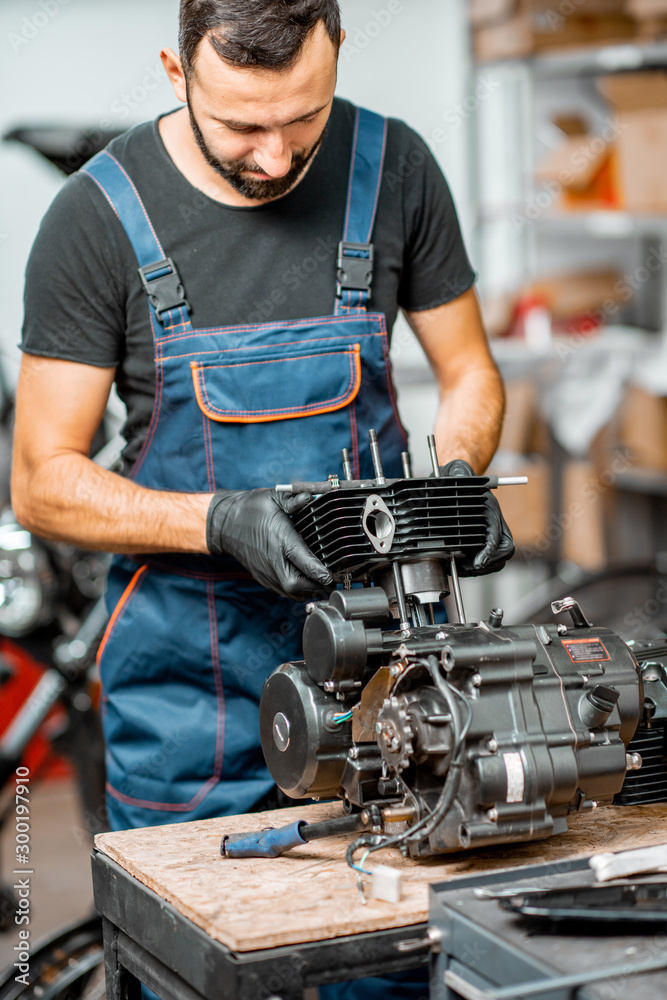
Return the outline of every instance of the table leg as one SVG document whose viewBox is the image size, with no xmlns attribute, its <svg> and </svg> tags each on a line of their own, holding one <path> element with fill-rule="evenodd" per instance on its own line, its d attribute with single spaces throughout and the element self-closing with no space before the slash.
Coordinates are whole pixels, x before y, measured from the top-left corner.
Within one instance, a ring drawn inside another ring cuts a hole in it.
<svg viewBox="0 0 667 1000">
<path fill-rule="evenodd" d="M 118 929 L 108 920 L 103 917 L 103 931 L 105 966 L 106 1000 L 141 1000 L 141 986 L 137 978 L 120 964 L 118 956 Z"/>
</svg>

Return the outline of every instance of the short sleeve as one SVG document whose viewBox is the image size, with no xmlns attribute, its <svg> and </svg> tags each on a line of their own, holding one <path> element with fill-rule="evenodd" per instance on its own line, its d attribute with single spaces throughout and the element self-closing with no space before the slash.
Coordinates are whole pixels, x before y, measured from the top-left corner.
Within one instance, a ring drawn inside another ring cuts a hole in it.
<svg viewBox="0 0 667 1000">
<path fill-rule="evenodd" d="M 402 277 L 398 297 L 399 306 L 408 311 L 424 311 L 444 304 L 458 297 L 472 287 L 476 277 L 467 255 L 454 202 L 447 182 L 437 162 L 425 142 L 415 132 L 405 127 L 410 140 L 402 161 L 407 164 L 404 183 L 405 253 Z"/>
<path fill-rule="evenodd" d="M 111 209 L 98 193 L 90 179 L 76 174 L 60 191 L 44 217 L 31 251 L 26 271 L 23 326 L 21 348 L 25 353 L 78 362 L 101 367 L 114 367 L 119 363 L 125 329 L 125 311 L 126 289 L 118 243 L 120 233 Z"/>
</svg>

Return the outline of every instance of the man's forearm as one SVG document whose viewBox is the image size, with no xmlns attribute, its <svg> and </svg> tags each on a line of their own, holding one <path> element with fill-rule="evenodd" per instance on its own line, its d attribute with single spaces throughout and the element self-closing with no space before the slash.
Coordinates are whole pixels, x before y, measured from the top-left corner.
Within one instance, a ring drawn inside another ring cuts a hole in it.
<svg viewBox="0 0 667 1000">
<path fill-rule="evenodd" d="M 495 367 L 487 366 L 467 371 L 456 385 L 446 393 L 442 393 L 434 428 L 440 465 L 461 457 L 470 464 L 478 475 L 484 472 L 497 448 L 504 412 L 504 391 L 501 376 Z"/>
<path fill-rule="evenodd" d="M 18 520 L 33 533 L 52 540 L 68 542 L 83 548 L 125 553 L 154 552 L 206 552 L 206 517 L 211 495 L 161 492 L 147 489 L 96 465 L 89 459 L 76 452 L 56 455 L 38 469 L 15 473 L 12 484 L 12 498 Z"/>
</svg>

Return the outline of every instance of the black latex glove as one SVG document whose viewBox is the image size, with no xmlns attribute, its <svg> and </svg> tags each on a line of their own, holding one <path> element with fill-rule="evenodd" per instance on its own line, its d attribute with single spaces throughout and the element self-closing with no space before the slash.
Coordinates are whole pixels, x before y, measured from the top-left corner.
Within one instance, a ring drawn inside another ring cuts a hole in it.
<svg viewBox="0 0 667 1000">
<path fill-rule="evenodd" d="M 485 500 L 487 529 L 485 546 L 472 560 L 468 559 L 457 560 L 457 566 L 461 576 L 475 576 L 495 572 L 503 568 L 508 559 L 515 553 L 515 547 L 511 532 L 504 519 L 497 499 L 489 488 Z M 456 459 L 439 468 L 443 476 L 475 476 L 474 471 L 468 463 L 460 459 Z"/>
<path fill-rule="evenodd" d="M 289 515 L 295 514 L 312 500 L 311 494 L 289 495 L 266 489 L 257 489 L 248 491 L 218 490 L 212 498 L 207 515 L 207 545 L 210 553 L 215 556 L 229 554 L 239 561 L 260 584 L 282 596 L 297 600 L 309 600 L 332 589 L 333 577 L 323 564 L 313 555 L 292 525 Z"/>
</svg>

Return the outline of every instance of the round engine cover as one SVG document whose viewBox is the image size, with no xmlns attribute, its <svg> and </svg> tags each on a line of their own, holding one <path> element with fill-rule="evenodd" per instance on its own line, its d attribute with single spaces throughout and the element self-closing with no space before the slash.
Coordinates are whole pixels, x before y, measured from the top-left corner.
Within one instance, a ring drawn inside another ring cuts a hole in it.
<svg viewBox="0 0 667 1000">
<path fill-rule="evenodd" d="M 303 648 L 308 670 L 313 679 L 321 684 L 330 679 L 338 681 L 356 678 L 363 672 L 367 658 L 366 628 L 363 622 L 346 620 L 337 608 L 327 605 L 322 605 L 315 608 L 306 620 L 303 636 Z"/>
<path fill-rule="evenodd" d="M 303 662 L 282 664 L 269 678 L 264 686 L 260 704 L 260 737 L 266 763 L 275 782 L 286 794 L 294 798 L 309 797 L 335 797 L 343 794 L 341 779 L 351 744 L 350 724 L 336 725 L 331 722 L 331 715 L 344 711 L 336 700 L 322 690 L 311 678 Z"/>
</svg>

